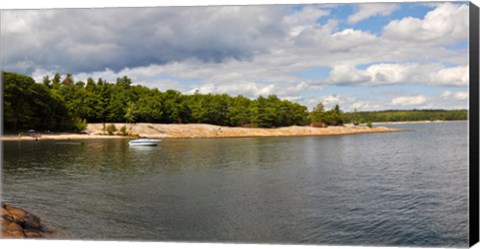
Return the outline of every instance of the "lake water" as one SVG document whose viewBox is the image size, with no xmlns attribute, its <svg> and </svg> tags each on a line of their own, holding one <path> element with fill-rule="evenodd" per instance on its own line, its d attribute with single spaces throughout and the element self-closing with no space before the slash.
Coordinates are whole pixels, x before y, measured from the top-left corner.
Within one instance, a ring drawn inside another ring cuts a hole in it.
<svg viewBox="0 0 480 249">
<path fill-rule="evenodd" d="M 3 142 L 3 200 L 40 215 L 49 225 L 62 232 L 62 238 L 75 239 L 173 241 L 204 241 L 278 243 L 298 243 L 336 245 L 351 245 L 468 246 L 468 125 L 466 121 L 440 123 L 389 125 L 396 128 L 409 129 L 404 132 L 317 137 L 206 139 L 164 139 L 158 147 L 128 147 L 128 140 L 46 141 L 32 142 Z"/>
</svg>

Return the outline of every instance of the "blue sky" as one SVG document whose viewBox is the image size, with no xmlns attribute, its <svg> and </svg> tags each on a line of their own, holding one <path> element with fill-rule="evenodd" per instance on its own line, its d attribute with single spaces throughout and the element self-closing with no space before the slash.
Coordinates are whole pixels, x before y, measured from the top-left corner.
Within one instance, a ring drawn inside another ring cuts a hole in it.
<svg viewBox="0 0 480 249">
<path fill-rule="evenodd" d="M 328 107 L 338 104 L 345 110 L 366 110 L 439 108 L 447 109 L 468 108 L 468 4 L 464 2 L 444 3 L 373 3 L 289 5 L 134 8 L 39 10 L 15 10 L 3 11 L 4 67 L 8 70 L 31 75 L 39 82 L 44 75 L 72 73 L 75 80 L 84 80 L 88 77 L 100 77 L 112 81 L 124 75 L 131 77 L 135 83 L 157 88 L 161 90 L 174 89 L 187 94 L 197 91 L 204 93 L 225 93 L 253 98 L 272 94 L 312 107 L 321 101 Z"/>
<path fill-rule="evenodd" d="M 322 17 L 318 21 L 319 24 L 323 24 L 330 18 L 334 18 L 342 21 L 338 28 L 343 29 L 350 28 L 357 29 L 373 33 L 377 35 L 381 34 L 383 27 L 393 20 L 405 18 L 406 17 L 423 18 L 425 14 L 434 9 L 434 7 L 427 4 L 411 3 L 405 2 L 407 3 L 399 3 L 396 10 L 387 16 L 372 16 L 368 18 L 364 19 L 356 23 L 352 24 L 347 21 L 348 17 L 352 15 L 357 12 L 359 8 L 359 4 L 343 4 L 336 6 L 332 8 L 329 16 Z"/>
</svg>

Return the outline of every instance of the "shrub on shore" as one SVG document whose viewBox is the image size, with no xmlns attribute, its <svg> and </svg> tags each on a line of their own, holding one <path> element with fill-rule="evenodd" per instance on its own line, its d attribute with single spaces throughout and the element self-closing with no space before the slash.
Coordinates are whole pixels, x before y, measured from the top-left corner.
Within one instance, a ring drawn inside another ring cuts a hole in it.
<svg viewBox="0 0 480 249">
<path fill-rule="evenodd" d="M 315 122 L 311 123 L 311 126 L 317 128 L 327 128 L 328 126 L 326 123 L 322 122 Z"/>
<path fill-rule="evenodd" d="M 114 134 L 117 130 L 116 126 L 113 124 L 111 124 L 106 127 L 106 131 L 108 135 L 114 135 Z"/>
<path fill-rule="evenodd" d="M 130 134 L 130 132 L 128 131 L 126 126 L 125 125 L 121 127 L 119 131 L 120 133 L 120 135 L 125 136 L 131 135 Z"/>
</svg>

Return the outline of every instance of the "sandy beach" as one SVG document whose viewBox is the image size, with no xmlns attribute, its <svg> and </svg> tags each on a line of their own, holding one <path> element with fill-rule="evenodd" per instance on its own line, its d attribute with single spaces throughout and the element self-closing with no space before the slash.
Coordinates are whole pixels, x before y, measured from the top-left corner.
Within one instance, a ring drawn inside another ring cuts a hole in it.
<svg viewBox="0 0 480 249">
<path fill-rule="evenodd" d="M 380 127 L 370 128 L 362 126 L 358 127 L 349 126 L 318 128 L 307 126 L 296 126 L 277 128 L 252 128 L 230 127 L 218 126 L 206 124 L 160 124 L 140 123 L 134 124 L 114 123 L 115 127 L 119 130 L 122 126 L 126 126 L 128 131 L 134 136 L 145 136 L 153 138 L 227 138 L 250 137 L 275 137 L 298 136 L 316 136 L 339 135 L 357 134 L 366 133 L 393 132 L 399 130 L 385 127 Z M 80 139 L 115 139 L 128 138 L 128 136 L 112 135 L 104 135 L 103 124 L 88 124 L 85 134 L 53 133 L 55 134 L 40 134 L 37 140 L 57 140 Z M 30 136 L 25 136 L 11 135 L 2 137 L 2 141 L 29 140 L 34 140 L 37 138 Z"/>
</svg>

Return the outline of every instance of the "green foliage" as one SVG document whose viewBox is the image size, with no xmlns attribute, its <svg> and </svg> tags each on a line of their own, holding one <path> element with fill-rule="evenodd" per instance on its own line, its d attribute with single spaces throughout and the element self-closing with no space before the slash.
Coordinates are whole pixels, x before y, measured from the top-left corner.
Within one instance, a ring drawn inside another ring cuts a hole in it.
<svg viewBox="0 0 480 249">
<path fill-rule="evenodd" d="M 114 134 L 117 130 L 116 126 L 113 124 L 109 124 L 111 125 L 106 126 L 106 131 L 108 135 L 114 135 Z"/>
<path fill-rule="evenodd" d="M 313 110 L 310 114 L 310 122 L 313 123 L 320 122 L 323 120 L 324 112 L 325 112 L 323 103 L 318 103 L 313 109 Z"/>
<path fill-rule="evenodd" d="M 367 124 L 366 122 L 367 127 L 372 128 L 372 122 L 371 121 L 367 121 Z"/>
<path fill-rule="evenodd" d="M 80 119 L 82 118 L 75 117 L 73 120 L 73 124 L 74 130 L 78 131 L 82 131 L 86 129 L 87 125 L 87 121 L 84 119 Z"/>
<path fill-rule="evenodd" d="M 51 81 L 48 75 L 46 76 L 44 76 L 43 79 L 42 83 L 47 87 L 51 87 Z"/>
<path fill-rule="evenodd" d="M 53 80 L 52 81 L 52 87 L 55 89 L 59 89 L 60 87 L 60 85 L 61 77 L 59 73 L 56 73 L 54 76 Z"/>
<path fill-rule="evenodd" d="M 124 125 L 120 128 L 119 133 L 120 131 L 120 135 L 125 136 L 131 135 L 130 134 L 128 131 L 126 126 Z"/>
<path fill-rule="evenodd" d="M 69 130 L 74 127 L 73 120 L 73 116 L 69 114 L 64 101 L 57 93 L 51 92 L 45 84 L 36 84 L 31 77 L 9 72 L 2 72 L 3 84 L 3 102 L 4 114 L 3 118 L 5 130 L 10 131 L 15 131 L 28 129 L 47 130 Z"/>
<path fill-rule="evenodd" d="M 63 81 L 57 72 L 50 83 L 47 75 L 39 85 L 30 77 L 13 73 L 4 72 L 4 117 L 5 129 L 9 131 L 27 129 L 38 129 L 81 131 L 86 128 L 86 123 L 126 123 L 139 122 L 162 123 L 203 123 L 226 126 L 257 127 L 279 127 L 297 125 L 304 125 L 316 123 L 321 126 L 328 125 L 338 125 L 355 120 L 359 123 L 369 120 L 373 122 L 386 121 L 439 120 L 463 120 L 467 118 L 467 110 L 446 111 L 438 110 L 427 110 L 343 113 L 338 104 L 328 111 L 321 102 L 309 113 L 306 107 L 286 100 L 282 100 L 274 95 L 252 99 L 242 96 L 230 96 L 226 94 L 198 94 L 186 95 L 174 90 L 168 90 L 164 92 L 138 85 L 133 85 L 132 80 L 125 76 L 118 78 L 115 83 L 110 83 L 100 78 L 96 82 L 91 78 L 86 79 L 86 83 L 82 81 L 74 82 L 71 74 L 67 74 Z M 112 134 L 116 131 L 109 125 Z M 108 132 L 108 127 L 104 126 L 104 132 Z"/>
<path fill-rule="evenodd" d="M 126 76 L 124 76 L 120 78 L 117 78 L 116 82 L 116 86 L 117 85 L 124 88 L 128 88 L 132 83 L 131 79 Z"/>
<path fill-rule="evenodd" d="M 245 97 L 240 95 L 240 96 L 233 97 L 230 102 L 230 105 L 228 111 L 228 116 L 229 120 L 228 121 L 229 125 L 234 126 L 244 126 L 250 123 L 252 114 L 251 111 L 251 107 L 252 101 L 249 99 Z"/>
<path fill-rule="evenodd" d="M 338 104 L 334 106 L 331 110 L 326 111 L 325 112 L 323 103 L 319 103 L 313 110 L 309 115 L 310 121 L 313 124 L 322 123 L 326 125 L 336 126 L 343 125 L 343 113 L 340 108 Z"/>
<path fill-rule="evenodd" d="M 79 81 L 75 83 L 75 86 L 78 87 L 82 88 L 85 87 L 85 82 L 81 81 Z"/>
<path fill-rule="evenodd" d="M 128 77 L 118 78 L 115 84 L 107 82 L 100 77 L 96 83 L 92 78 L 88 78 L 85 83 L 80 81 L 73 84 L 73 77 L 68 73 L 63 81 L 58 73 L 53 77 L 51 89 L 47 83 L 37 85 L 30 77 L 18 75 L 22 82 L 29 82 L 20 92 L 29 91 L 24 89 L 33 89 L 42 88 L 34 93 L 41 92 L 43 97 L 53 99 L 49 101 L 37 101 L 39 106 L 43 106 L 43 110 L 53 112 L 47 117 L 53 116 L 66 119 L 60 122 L 65 129 L 80 130 L 83 120 L 94 123 L 137 122 L 170 123 L 205 123 L 226 126 L 277 127 L 295 125 L 304 125 L 308 123 L 308 116 L 307 107 L 281 99 L 274 95 L 266 97 L 261 96 L 253 100 L 240 96 L 233 97 L 225 94 L 200 94 L 186 95 L 174 90 L 168 90 L 164 92 L 133 84 Z M 6 87 L 6 105 L 7 129 L 16 129 L 21 127 L 36 128 L 40 127 L 39 116 L 34 115 L 32 109 L 21 106 L 27 103 L 24 99 L 34 100 L 30 95 L 18 98 L 8 97 L 19 95 L 15 89 L 23 85 L 12 83 Z M 25 113 L 12 111 L 25 109 Z M 53 130 L 59 127 L 52 124 Z M 12 86 L 10 93 L 8 86 Z"/>
<path fill-rule="evenodd" d="M 303 125 L 307 124 L 308 116 L 307 108 L 296 103 L 285 100 L 281 100 L 275 95 L 271 95 L 266 98 L 262 96 L 251 102 L 249 106 L 250 112 L 250 122 L 248 123 L 258 127 L 262 127 L 266 128 L 287 126 L 296 125 Z"/>
<path fill-rule="evenodd" d="M 124 116 L 126 120 L 130 123 L 131 123 L 135 121 L 136 107 L 135 103 L 134 103 L 131 101 L 130 101 L 125 109 L 126 109 L 125 112 L 126 112 Z"/>
<path fill-rule="evenodd" d="M 432 121 L 437 120 L 468 120 L 468 114 L 467 110 L 391 110 L 387 111 L 361 112 L 348 113 L 344 113 L 343 117 L 344 117 L 345 122 L 352 122 L 356 115 L 360 123 L 362 123 L 366 120 L 373 122 L 388 122 L 411 121 L 423 121 L 428 120 Z"/>
</svg>

